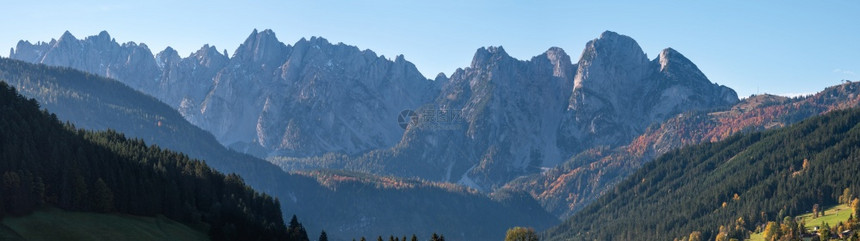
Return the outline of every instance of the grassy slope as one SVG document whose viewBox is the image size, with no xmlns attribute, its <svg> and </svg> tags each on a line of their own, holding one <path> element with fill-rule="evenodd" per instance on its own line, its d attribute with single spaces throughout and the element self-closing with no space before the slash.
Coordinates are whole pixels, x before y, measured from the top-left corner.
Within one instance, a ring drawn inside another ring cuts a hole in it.
<svg viewBox="0 0 860 241">
<path fill-rule="evenodd" d="M 45 209 L 23 217 L 7 217 L 3 219 L 0 228 L 0 239 L 5 240 L 66 240 L 70 241 L 81 240 L 119 240 L 136 241 L 159 240 L 178 240 L 201 241 L 209 239 L 206 233 L 163 217 L 145 217 L 126 215 L 89 213 L 81 212 L 70 212 L 57 209 Z"/>
<path fill-rule="evenodd" d="M 827 223 L 831 226 L 834 226 L 840 222 L 844 222 L 848 219 L 852 212 L 852 211 L 848 206 L 844 205 L 838 205 L 825 210 L 825 215 L 814 219 L 812 217 L 812 213 L 807 213 L 799 216 L 806 223 L 807 229 L 811 230 L 814 226 L 821 226 L 825 223 Z"/>
<path fill-rule="evenodd" d="M 832 226 L 833 226 L 840 222 L 844 222 L 848 219 L 852 212 L 852 210 L 848 206 L 844 205 L 838 205 L 825 210 L 825 215 L 817 218 L 812 218 L 812 214 L 811 212 L 803 214 L 798 216 L 806 223 L 806 226 L 809 231 L 812 231 L 812 228 L 816 226 L 823 226 L 823 223 L 827 223 Z M 760 233 L 753 233 L 748 240 L 753 241 L 764 241 L 764 236 Z"/>
</svg>

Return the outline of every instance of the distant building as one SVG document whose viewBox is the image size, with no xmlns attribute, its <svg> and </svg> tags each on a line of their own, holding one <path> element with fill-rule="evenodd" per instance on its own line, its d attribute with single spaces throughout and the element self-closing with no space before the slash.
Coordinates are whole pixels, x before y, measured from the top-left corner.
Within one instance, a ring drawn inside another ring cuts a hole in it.
<svg viewBox="0 0 860 241">
<path fill-rule="evenodd" d="M 847 238 L 853 235 L 853 231 L 851 230 L 846 230 L 839 234 L 841 236 L 838 238 Z"/>
</svg>

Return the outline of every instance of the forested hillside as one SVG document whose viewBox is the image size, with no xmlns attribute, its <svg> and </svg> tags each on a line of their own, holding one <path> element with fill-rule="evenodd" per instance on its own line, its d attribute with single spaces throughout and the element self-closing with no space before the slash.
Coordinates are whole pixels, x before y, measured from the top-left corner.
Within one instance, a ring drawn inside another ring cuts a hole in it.
<svg viewBox="0 0 860 241">
<path fill-rule="evenodd" d="M 853 110 L 835 111 L 823 116 L 810 118 L 790 127 L 771 131 L 732 135 L 723 141 L 697 145 L 669 152 L 643 167 L 590 205 L 558 227 L 548 230 L 545 234 L 548 240 L 670 240 L 674 238 L 687 237 L 694 232 L 699 232 L 704 240 L 715 238 L 721 226 L 750 230 L 770 220 L 776 220 L 811 211 L 814 205 L 829 206 L 837 204 L 845 188 L 860 191 L 860 110 Z M 729 238 L 743 238 L 743 232 L 733 232 Z"/>
<path fill-rule="evenodd" d="M 345 185 L 330 185 L 330 176 L 297 175 L 284 172 L 278 167 L 266 161 L 230 150 L 220 145 L 211 135 L 189 123 L 177 112 L 159 101 L 134 90 L 117 81 L 66 68 L 53 67 L 0 58 L 0 77 L 18 89 L 21 94 L 35 99 L 49 111 L 56 111 L 58 119 L 70 122 L 80 128 L 101 130 L 110 129 L 164 148 L 181 152 L 224 173 L 236 173 L 255 189 L 277 197 L 286 218 L 294 214 L 299 216 L 312 237 L 325 228 L 331 240 L 346 240 L 361 236 L 374 237 L 381 234 L 414 234 L 444 233 L 449 240 L 498 240 L 504 237 L 504 231 L 513 226 L 529 226 L 542 229 L 555 225 L 560 221 L 544 211 L 530 197 L 519 195 L 498 195 L 491 197 L 462 188 L 449 188 L 445 185 L 433 184 L 392 188 L 380 185 L 374 180 L 386 178 L 374 177 Z M 505 218 L 500 218 L 499 214 L 505 214 Z"/>
<path fill-rule="evenodd" d="M 0 82 L 0 171 L 2 175 L 2 188 L 0 192 L 0 215 L 26 215 L 41 207 L 54 206 L 67 210 L 94 212 L 113 212 L 145 216 L 161 215 L 188 224 L 207 226 L 211 237 L 215 240 L 283 240 L 287 239 L 287 229 L 282 219 L 279 203 L 270 196 L 256 192 L 249 187 L 237 175 L 223 175 L 197 160 L 190 159 L 184 154 L 163 150 L 157 146 L 149 146 L 140 140 L 127 138 L 113 131 L 97 132 L 78 129 L 69 124 L 63 125 L 55 115 L 41 110 L 35 99 L 27 100 L 4 82 Z"/>
<path fill-rule="evenodd" d="M 272 169 L 273 165 L 253 157 L 231 151 L 222 146 L 211 134 L 187 122 L 178 112 L 154 98 L 140 93 L 119 82 L 68 68 L 48 67 L 0 57 L 0 80 L 6 81 L 23 95 L 37 100 L 41 106 L 56 114 L 60 120 L 68 121 L 80 128 L 91 130 L 103 130 L 112 129 L 131 137 L 172 150 L 184 153 L 193 158 L 203 160 L 209 165 L 225 173 L 239 173 L 251 185 L 258 190 L 269 193 L 274 192 L 281 186 L 278 182 L 281 171 Z"/>
<path fill-rule="evenodd" d="M 734 134 L 758 131 L 787 126 L 807 118 L 823 114 L 830 111 L 856 107 L 860 104 L 860 83 L 845 83 L 840 85 L 829 87 L 814 95 L 790 98 L 771 95 L 762 95 L 752 96 L 729 108 L 712 111 L 702 111 L 686 112 L 649 127 L 643 134 L 635 138 L 629 144 L 617 148 L 597 147 L 582 152 L 556 167 L 540 174 L 532 175 L 512 181 L 502 189 L 528 191 L 550 212 L 563 217 L 568 217 L 588 205 L 637 170 L 644 164 L 669 151 L 689 145 L 722 140 Z"/>
</svg>

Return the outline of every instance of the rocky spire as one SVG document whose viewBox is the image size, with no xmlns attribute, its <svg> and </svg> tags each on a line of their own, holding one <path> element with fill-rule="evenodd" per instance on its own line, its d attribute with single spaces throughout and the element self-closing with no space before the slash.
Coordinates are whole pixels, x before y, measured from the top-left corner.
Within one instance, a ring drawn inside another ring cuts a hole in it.
<svg viewBox="0 0 860 241">
<path fill-rule="evenodd" d="M 247 39 L 239 47 L 234 54 L 242 61 L 245 61 L 269 63 L 274 63 L 286 57 L 287 46 L 278 40 L 273 31 L 269 29 L 264 30 L 259 33 L 255 28 Z"/>
</svg>

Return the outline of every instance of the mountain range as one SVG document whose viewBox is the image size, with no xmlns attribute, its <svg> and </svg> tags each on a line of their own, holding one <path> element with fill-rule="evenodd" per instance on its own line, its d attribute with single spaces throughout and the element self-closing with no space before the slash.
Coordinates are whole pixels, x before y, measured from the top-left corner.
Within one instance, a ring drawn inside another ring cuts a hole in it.
<svg viewBox="0 0 860 241">
<path fill-rule="evenodd" d="M 59 39 L 35 44 L 24 41 L 19 42 L 15 51 L 10 54 L 10 58 L 56 66 L 69 67 L 119 80 L 135 89 L 159 99 L 176 109 L 192 123 L 210 132 L 224 145 L 258 155 L 310 156 L 331 152 L 356 153 L 377 148 L 392 146 L 400 139 L 403 131 L 396 121 L 397 114 L 404 109 L 414 109 L 438 94 L 439 84 L 423 77 L 412 64 L 397 56 L 393 61 L 368 50 L 362 51 L 355 47 L 342 44 L 332 44 L 322 38 L 303 39 L 292 45 L 286 45 L 279 41 L 271 30 L 260 31 L 254 30 L 230 57 L 217 51 L 216 47 L 206 45 L 183 59 L 170 47 L 156 54 L 152 53 L 146 45 L 132 42 L 119 44 L 106 32 L 79 40 L 67 31 Z"/>
<path fill-rule="evenodd" d="M 588 43 L 576 64 L 561 48 L 552 48 L 528 61 L 517 60 L 508 55 L 502 47 L 481 48 L 475 54 L 471 66 L 456 70 L 450 78 L 440 74 L 433 80 L 426 79 L 401 55 L 392 60 L 352 46 L 333 44 L 322 38 L 301 39 L 293 45 L 281 44 L 271 30 L 255 30 L 230 58 L 208 45 L 183 59 L 170 47 L 153 56 L 145 44 L 127 43 L 119 45 L 106 32 L 79 40 L 66 31 L 58 40 L 33 44 L 22 40 L 10 54 L 11 58 L 37 63 L 69 67 L 117 79 L 172 106 L 192 123 L 212 133 L 223 145 L 252 154 L 291 160 L 300 164 L 281 164 L 294 170 L 334 168 L 458 183 L 485 191 L 495 190 L 516 177 L 539 172 L 541 167 L 553 167 L 580 151 L 599 146 L 615 147 L 627 143 L 650 125 L 686 111 L 726 108 L 739 100 L 730 88 L 711 83 L 692 62 L 673 49 L 666 49 L 651 61 L 632 38 L 608 31 Z M 404 110 L 415 110 L 417 121 L 403 131 L 395 117 Z M 336 156 L 330 162 L 317 161 L 327 153 Z"/>
<path fill-rule="evenodd" d="M 112 78 L 165 103 L 173 113 L 150 116 L 134 128 L 148 131 L 171 125 L 193 130 L 213 150 L 234 156 L 226 159 L 210 153 L 212 160 L 238 159 L 256 166 L 250 170 L 235 169 L 243 176 L 249 176 L 249 184 L 281 198 L 282 203 L 297 202 L 305 194 L 319 198 L 336 196 L 339 201 L 310 204 L 324 209 L 331 208 L 349 219 L 327 219 L 308 213 L 308 224 L 336 222 L 342 235 L 367 228 L 397 227 L 403 213 L 393 212 L 369 218 L 367 210 L 381 211 L 388 205 L 407 211 L 427 206 L 402 204 L 395 192 L 434 198 L 444 203 L 416 213 L 404 232 L 457 214 L 438 214 L 436 219 L 421 217 L 451 204 L 459 208 L 485 206 L 485 214 L 507 209 L 516 217 L 535 216 L 519 222 L 541 228 L 553 223 L 543 210 L 533 211 L 537 205 L 563 220 L 576 215 L 605 194 L 617 191 L 617 186 L 655 158 L 684 146 L 723 140 L 739 134 L 787 126 L 809 117 L 854 107 L 860 102 L 857 84 L 852 83 L 831 87 L 813 96 L 790 98 L 762 94 L 741 100 L 732 89 L 711 82 L 693 62 L 671 47 L 663 50 L 651 60 L 631 37 L 608 31 L 588 42 L 575 62 L 563 49 L 554 47 L 528 60 L 513 59 L 502 46 L 478 48 L 470 65 L 428 80 L 402 54 L 391 59 L 341 43 L 333 44 L 318 36 L 288 45 L 279 41 L 271 30 L 254 31 L 230 57 L 207 45 L 184 58 L 170 47 L 154 55 L 145 44 L 118 43 L 105 32 L 79 40 L 66 31 L 59 39 L 34 44 L 21 40 L 9 57 L 32 63 L 68 67 Z M 15 77 L 23 92 L 38 96 L 47 103 L 58 102 L 50 93 L 57 92 L 78 99 L 78 91 L 63 91 L 30 83 L 30 78 Z M 367 200 L 344 212 L 344 202 L 352 197 Z M 156 142 L 174 143 L 178 134 L 147 138 Z M 560 237 L 610 237 L 606 236 L 574 236 L 557 227 L 550 234 Z M 256 178 L 257 172 L 270 173 L 279 168 L 292 172 Z M 100 121 L 81 115 L 74 121 L 88 124 Z M 510 222 L 500 222 L 478 230 L 497 230 Z M 441 225 L 434 228 L 456 231 L 459 225 Z M 267 160 L 278 166 L 233 151 L 244 152 Z M 365 196 L 367 188 L 385 199 Z M 475 236 L 445 236 L 477 241 Z M 82 106 L 59 105 L 61 109 L 87 108 Z M 186 147 L 190 153 L 201 152 L 199 147 Z M 285 211 L 307 212 L 283 205 Z M 135 110 L 108 105 L 105 109 Z M 181 141 L 173 144 L 183 149 Z"/>
</svg>

